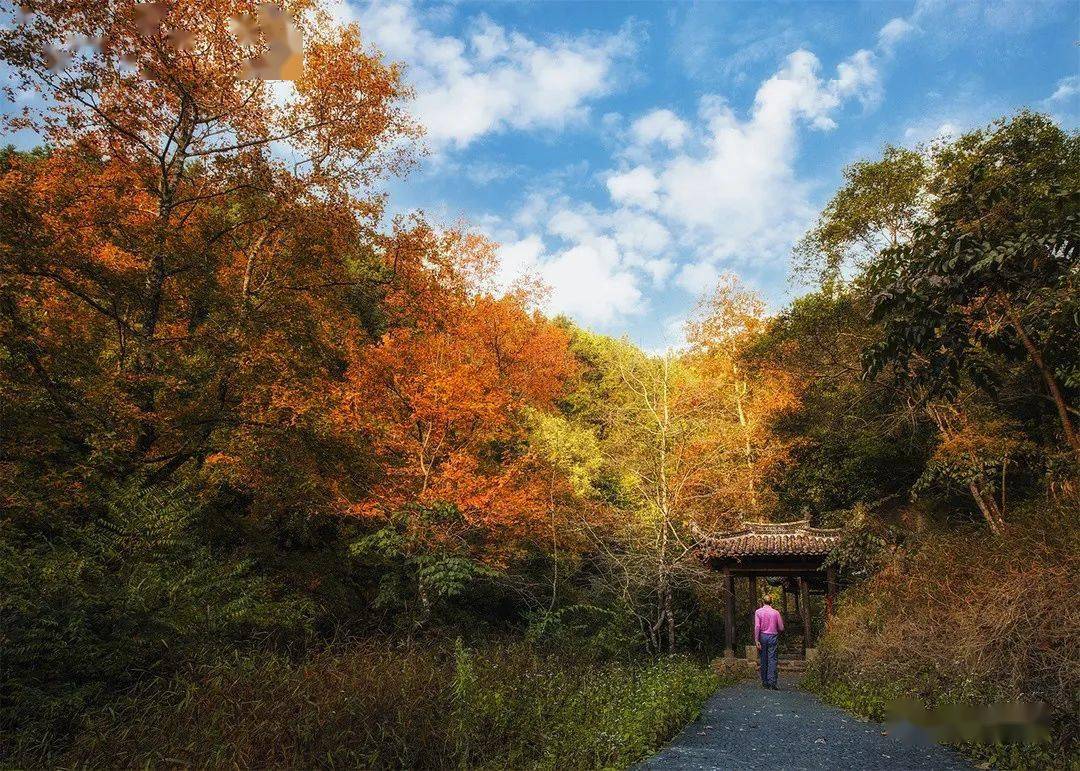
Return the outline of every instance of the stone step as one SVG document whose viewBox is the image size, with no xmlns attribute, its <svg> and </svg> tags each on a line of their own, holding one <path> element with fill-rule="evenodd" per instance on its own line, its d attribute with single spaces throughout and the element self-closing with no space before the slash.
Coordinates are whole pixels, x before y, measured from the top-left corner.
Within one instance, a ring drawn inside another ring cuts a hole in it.
<svg viewBox="0 0 1080 771">
<path fill-rule="evenodd" d="M 744 671 L 757 672 L 759 668 L 758 663 L 758 652 L 754 646 L 747 646 L 743 657 L 723 656 L 713 660 L 712 665 L 720 672 L 730 671 L 731 666 L 745 667 Z M 816 655 L 816 649 L 809 648 L 806 656 L 795 653 L 780 653 L 777 658 L 778 670 L 783 672 L 796 673 L 801 673 L 806 670 L 807 660 L 812 660 Z"/>
</svg>

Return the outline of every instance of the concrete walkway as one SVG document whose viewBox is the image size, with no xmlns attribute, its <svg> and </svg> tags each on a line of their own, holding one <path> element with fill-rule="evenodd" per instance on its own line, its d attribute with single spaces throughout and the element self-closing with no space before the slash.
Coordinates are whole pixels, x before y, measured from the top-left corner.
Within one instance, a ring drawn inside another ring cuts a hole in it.
<svg viewBox="0 0 1080 771">
<path fill-rule="evenodd" d="M 811 694 L 793 688 L 782 679 L 779 691 L 764 690 L 756 683 L 747 682 L 719 690 L 706 704 L 698 720 L 688 726 L 663 751 L 636 767 L 644 771 L 669 771 L 685 769 L 721 769 L 728 771 L 747 769 L 905 769 L 972 769 L 971 765 L 956 753 L 921 736 L 912 728 L 905 729 L 860 721 L 841 709 L 824 704 Z"/>
</svg>

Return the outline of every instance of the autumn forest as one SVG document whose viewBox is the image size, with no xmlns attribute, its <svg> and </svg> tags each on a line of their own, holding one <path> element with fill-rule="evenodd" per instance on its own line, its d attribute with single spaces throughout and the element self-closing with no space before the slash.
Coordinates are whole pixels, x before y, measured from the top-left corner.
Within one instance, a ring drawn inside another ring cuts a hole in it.
<svg viewBox="0 0 1080 771">
<path fill-rule="evenodd" d="M 688 312 L 685 347 L 656 354 L 544 312 L 542 281 L 497 284 L 498 246 L 465 224 L 450 228 L 421 214 L 394 216 L 376 184 L 419 163 L 425 128 L 412 120 L 401 69 L 311 1 L 287 3 L 304 36 L 304 66 L 291 86 L 249 77 L 249 51 L 228 20 L 257 10 L 253 2 L 177 0 L 160 19 L 138 4 L 43 0 L 23 23 L 0 30 L 0 56 L 45 105 L 7 117 L 8 129 L 38 131 L 39 148 L 0 153 L 0 644 L 3 648 L 0 763 L 5 766 L 626 767 L 655 750 L 690 720 L 721 679 L 708 664 L 722 647 L 722 587 L 698 555 L 701 533 L 726 533 L 746 522 L 808 521 L 844 533 L 830 560 L 842 579 L 836 616 L 813 610 L 820 651 L 806 681 L 822 698 L 877 720 L 895 697 L 940 704 L 1022 699 L 1045 702 L 1052 739 L 1038 746 L 968 746 L 967 753 L 1002 767 L 1065 767 L 1076 755 L 1080 427 L 1080 138 L 1038 112 L 1021 111 L 954 139 L 884 149 L 844 169 L 843 183 L 791 255 L 791 273 L 813 289 L 776 312 L 735 274 L 726 274 Z M 58 67 L 50 44 L 74 34 L 104 42 Z"/>
</svg>

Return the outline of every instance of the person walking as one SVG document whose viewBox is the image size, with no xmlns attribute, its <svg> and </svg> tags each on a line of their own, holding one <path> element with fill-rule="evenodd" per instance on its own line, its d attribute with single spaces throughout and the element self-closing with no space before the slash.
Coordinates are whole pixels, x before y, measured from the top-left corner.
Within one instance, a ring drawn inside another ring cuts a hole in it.
<svg viewBox="0 0 1080 771">
<path fill-rule="evenodd" d="M 754 637 L 756 646 L 759 652 L 759 665 L 762 687 L 777 690 L 777 646 L 779 633 L 783 631 L 784 625 L 781 613 L 772 607 L 772 596 L 767 594 L 763 599 L 763 605 L 755 611 Z"/>
</svg>

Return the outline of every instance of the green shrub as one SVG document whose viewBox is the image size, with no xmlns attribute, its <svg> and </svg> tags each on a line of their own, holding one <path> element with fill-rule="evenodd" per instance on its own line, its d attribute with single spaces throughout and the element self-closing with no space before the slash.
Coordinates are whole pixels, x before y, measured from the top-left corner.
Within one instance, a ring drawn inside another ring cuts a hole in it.
<svg viewBox="0 0 1080 771">
<path fill-rule="evenodd" d="M 471 753 L 460 760 L 466 765 L 494 765 L 503 767 L 602 768 L 626 766 L 659 745 L 695 716 L 702 702 L 717 688 L 717 678 L 705 668 L 684 657 L 669 657 L 647 662 L 611 662 L 595 665 L 585 661 L 567 663 L 565 655 L 533 656 L 508 649 L 477 654 L 463 732 Z"/>
<path fill-rule="evenodd" d="M 30 534 L 0 520 L 0 639 L 3 649 L 0 688 L 5 696 L 0 702 L 0 755 L 44 750 L 74 731 L 83 713 L 149 675 L 168 671 L 186 658 L 218 643 L 302 632 L 313 612 L 303 601 L 278 597 L 266 580 L 257 575 L 251 562 L 217 555 L 198 541 L 192 525 L 197 512 L 180 490 L 170 494 L 112 489 L 98 514 L 80 526 L 66 528 L 61 538 Z"/>
</svg>

